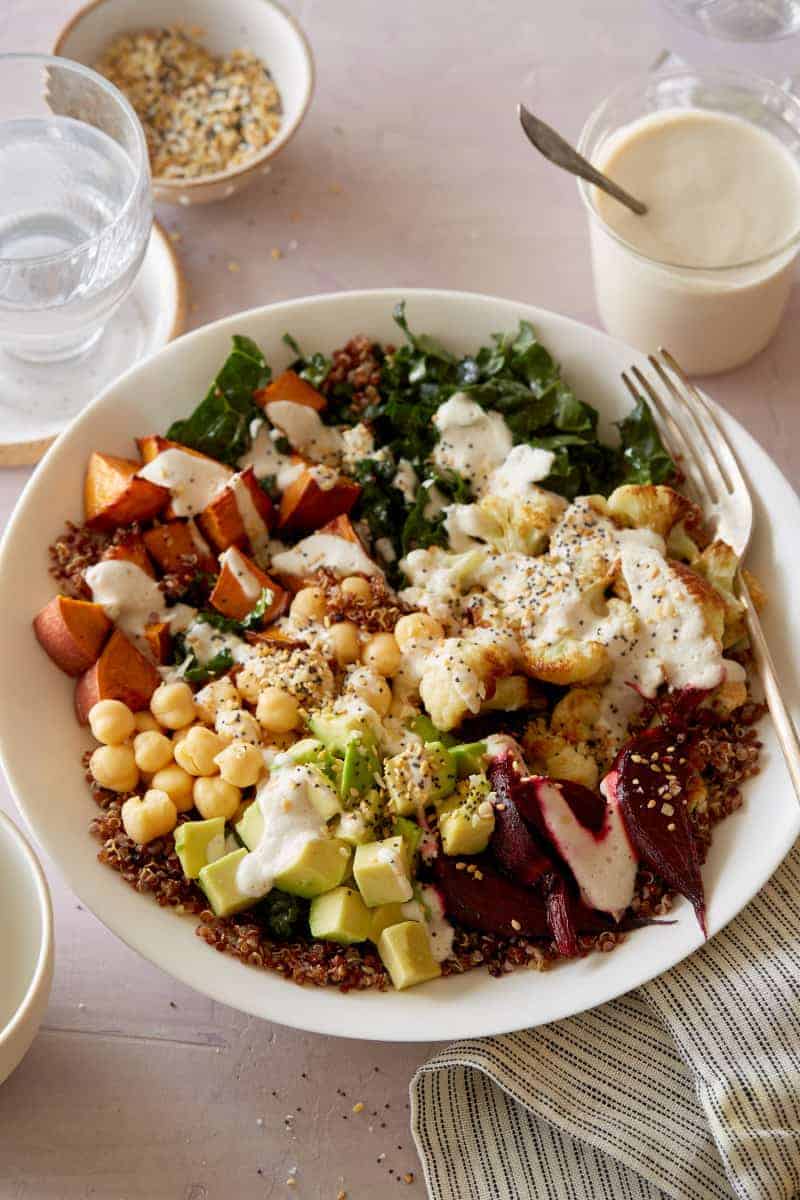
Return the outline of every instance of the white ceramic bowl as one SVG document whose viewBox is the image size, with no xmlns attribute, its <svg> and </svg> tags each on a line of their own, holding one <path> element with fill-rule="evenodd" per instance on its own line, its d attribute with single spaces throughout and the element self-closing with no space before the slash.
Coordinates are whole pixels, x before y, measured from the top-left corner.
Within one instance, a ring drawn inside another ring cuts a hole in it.
<svg viewBox="0 0 800 1200">
<path fill-rule="evenodd" d="M 153 179 L 155 200 L 182 205 L 205 203 L 229 197 L 272 168 L 270 161 L 294 136 L 310 104 L 314 83 L 313 59 L 307 39 L 296 21 L 273 0 L 93 0 L 70 19 L 56 39 L 52 52 L 92 67 L 108 43 L 121 33 L 179 25 L 202 30 L 199 40 L 214 54 L 226 54 L 240 47 L 254 52 L 270 71 L 282 98 L 283 116 L 279 133 L 253 160 L 233 169 L 188 180 Z"/>
<path fill-rule="evenodd" d="M 0 1085 L 9 1076 L 25 1055 L 38 1030 L 49 999 L 53 967 L 53 924 L 49 892 L 43 872 L 29 844 L 9 818 L 0 812 L 0 938 Z"/>
<path fill-rule="evenodd" d="M 42 461 L 15 512 L 0 550 L 0 661 L 15 693 L 15 704 L 0 707 L 0 752 L 17 799 L 40 842 L 85 904 L 112 930 L 157 965 L 212 998 L 258 1016 L 317 1032 L 381 1040 L 443 1040 L 505 1032 L 555 1020 L 608 1000 L 656 976 L 696 949 L 702 939 L 689 904 L 675 904 L 676 924 L 637 931 L 612 954 L 596 954 L 541 974 L 521 971 L 493 981 L 482 969 L 398 993 L 350 993 L 299 987 L 211 950 L 193 933 L 193 925 L 132 890 L 96 859 L 97 846 L 86 830 L 95 809 L 84 780 L 81 755 L 91 740 L 73 719 L 73 682 L 58 672 L 31 636 L 31 618 L 56 590 L 47 570 L 46 548 L 67 518 L 81 519 L 83 468 L 92 449 L 131 455 L 136 434 L 160 431 L 198 402 L 228 352 L 232 333 L 248 334 L 261 344 L 275 371 L 283 368 L 292 357 L 281 336 L 289 330 L 306 350 L 332 350 L 359 332 L 396 344 L 401 337 L 390 316 L 395 302 L 406 297 L 411 328 L 429 333 L 462 352 L 488 342 L 493 331 L 515 328 L 521 316 L 529 319 L 562 365 L 575 391 L 600 409 L 603 434 L 631 407 L 618 373 L 644 357 L 601 333 L 560 316 L 520 303 L 469 294 L 406 289 L 340 294 L 286 302 L 231 317 L 184 336 L 121 378 L 83 412 Z M 760 730 L 765 743 L 762 773 L 747 785 L 744 809 L 718 827 L 704 875 L 708 893 L 708 927 L 713 934 L 729 921 L 768 879 L 800 832 L 800 818 L 769 721 Z M 793 583 L 800 501 L 770 459 L 739 425 L 721 413 L 754 490 L 757 530 L 749 562 L 771 595 L 765 622 L 776 660 L 783 665 L 786 696 L 798 712 L 800 613 Z M 47 730 L 47 754 L 30 752 L 39 743 Z"/>
</svg>

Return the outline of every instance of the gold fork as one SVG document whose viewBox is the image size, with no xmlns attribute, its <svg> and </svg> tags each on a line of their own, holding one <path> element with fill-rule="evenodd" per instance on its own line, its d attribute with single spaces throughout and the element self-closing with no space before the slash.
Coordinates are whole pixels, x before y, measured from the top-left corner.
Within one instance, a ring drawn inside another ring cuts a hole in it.
<svg viewBox="0 0 800 1200">
<path fill-rule="evenodd" d="M 687 487 L 701 507 L 715 536 L 729 544 L 741 561 L 749 543 L 753 524 L 753 509 L 748 487 L 711 404 L 691 382 L 669 352 L 661 347 L 656 355 L 647 356 L 656 378 L 655 382 L 636 366 L 622 373 L 622 380 L 636 401 L 643 390 L 650 403 L 664 443 L 686 474 Z M 756 664 L 781 748 L 797 798 L 800 803 L 800 739 L 782 696 L 773 660 L 759 618 L 742 573 L 737 571 L 736 591 L 744 606 L 746 624 Z"/>
</svg>

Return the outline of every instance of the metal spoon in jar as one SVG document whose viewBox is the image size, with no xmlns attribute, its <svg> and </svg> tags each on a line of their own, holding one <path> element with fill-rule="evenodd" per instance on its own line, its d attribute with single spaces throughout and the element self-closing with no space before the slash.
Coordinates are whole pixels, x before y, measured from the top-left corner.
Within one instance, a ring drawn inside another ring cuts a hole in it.
<svg viewBox="0 0 800 1200">
<path fill-rule="evenodd" d="M 635 198 L 599 171 L 562 138 L 557 132 L 526 109 L 524 105 L 518 104 L 518 113 L 522 127 L 528 139 L 543 156 L 556 165 L 598 187 L 633 211 L 636 215 L 644 215 L 647 211 L 647 206 Z"/>
</svg>

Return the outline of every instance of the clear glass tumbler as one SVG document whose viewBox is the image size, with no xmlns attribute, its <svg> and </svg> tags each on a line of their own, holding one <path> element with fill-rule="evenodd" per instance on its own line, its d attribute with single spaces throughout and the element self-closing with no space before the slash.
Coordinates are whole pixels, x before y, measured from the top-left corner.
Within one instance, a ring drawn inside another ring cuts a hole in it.
<svg viewBox="0 0 800 1200">
<path fill-rule="evenodd" d="M 745 42 L 770 40 L 789 36 L 800 31 L 800 0 L 662 0 L 663 5 L 686 24 L 705 34 L 726 40 Z"/>
<path fill-rule="evenodd" d="M 800 240 L 800 204 L 795 232 L 786 242 L 755 261 L 699 267 L 653 259 L 628 242 L 602 219 L 593 186 L 578 180 L 579 190 L 588 212 L 595 294 L 599 314 L 609 333 L 647 352 L 664 344 L 689 372 L 707 375 L 742 365 L 765 347 L 777 329 L 791 290 Z M 773 134 L 800 165 L 800 102 L 774 83 L 749 74 L 721 68 L 696 69 L 678 66 L 634 79 L 618 88 L 590 116 L 581 134 L 577 149 L 602 170 L 608 150 L 636 121 L 661 111 L 695 109 L 732 114 Z"/>
<path fill-rule="evenodd" d="M 6 353 L 31 363 L 59 362 L 86 352 L 100 337 L 106 322 L 128 292 L 142 264 L 153 220 L 148 157 L 144 133 L 129 102 L 116 88 L 92 70 L 68 60 L 44 55 L 0 54 L 0 345 Z"/>
</svg>

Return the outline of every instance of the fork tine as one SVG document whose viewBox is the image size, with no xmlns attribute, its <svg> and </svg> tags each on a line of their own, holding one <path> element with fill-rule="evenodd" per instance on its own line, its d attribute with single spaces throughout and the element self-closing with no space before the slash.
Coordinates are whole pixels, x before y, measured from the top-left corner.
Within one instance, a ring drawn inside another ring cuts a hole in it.
<svg viewBox="0 0 800 1200">
<path fill-rule="evenodd" d="M 684 431 L 647 376 L 637 367 L 632 367 L 632 373 L 650 401 L 652 406 L 660 418 L 661 429 L 670 430 L 667 439 L 674 457 L 680 458 L 680 463 L 695 498 L 701 503 L 701 507 L 712 507 L 716 501 L 715 489 L 708 479 L 698 455 L 694 451 Z"/>
<path fill-rule="evenodd" d="M 714 456 L 729 492 L 746 487 L 740 468 L 726 436 L 712 407 L 699 389 L 693 384 L 668 350 L 659 346 L 659 353 L 666 364 L 683 386 L 687 395 L 687 401 L 692 404 L 694 412 L 704 423 L 707 439 L 711 445 Z"/>
<path fill-rule="evenodd" d="M 686 396 L 667 373 L 663 366 L 655 356 L 649 355 L 648 361 L 660 380 L 667 389 L 671 398 L 677 405 L 687 427 L 685 431 L 686 440 L 692 447 L 691 452 L 699 471 L 702 475 L 708 491 L 715 503 L 719 501 L 721 494 L 728 490 L 726 480 L 722 474 L 705 430 L 692 406 Z"/>
</svg>

